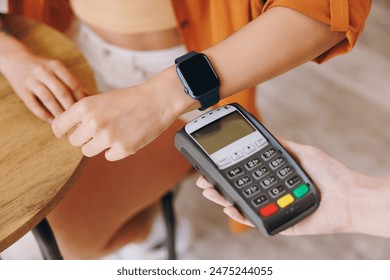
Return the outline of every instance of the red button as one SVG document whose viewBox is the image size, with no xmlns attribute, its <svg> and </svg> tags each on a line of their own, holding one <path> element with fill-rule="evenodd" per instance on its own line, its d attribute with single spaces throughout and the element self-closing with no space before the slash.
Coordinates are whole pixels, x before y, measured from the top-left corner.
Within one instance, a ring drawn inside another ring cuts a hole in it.
<svg viewBox="0 0 390 280">
<path fill-rule="evenodd" d="M 260 209 L 260 214 L 265 217 L 269 216 L 273 214 L 278 210 L 277 206 L 273 203 L 269 204 Z"/>
</svg>

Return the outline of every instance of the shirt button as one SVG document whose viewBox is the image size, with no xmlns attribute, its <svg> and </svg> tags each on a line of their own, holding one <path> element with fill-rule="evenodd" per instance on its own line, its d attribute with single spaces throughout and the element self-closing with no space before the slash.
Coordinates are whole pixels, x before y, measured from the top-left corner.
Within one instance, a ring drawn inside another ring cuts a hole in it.
<svg viewBox="0 0 390 280">
<path fill-rule="evenodd" d="M 182 20 L 180 24 L 181 28 L 186 29 L 188 27 L 189 23 L 187 20 L 183 20 L 183 22 Z"/>
</svg>

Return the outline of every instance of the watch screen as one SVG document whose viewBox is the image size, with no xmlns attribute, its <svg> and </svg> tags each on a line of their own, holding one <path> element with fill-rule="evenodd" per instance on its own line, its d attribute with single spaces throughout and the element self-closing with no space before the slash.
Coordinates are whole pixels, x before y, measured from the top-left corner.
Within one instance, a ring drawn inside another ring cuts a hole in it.
<svg viewBox="0 0 390 280">
<path fill-rule="evenodd" d="M 207 59 L 201 54 L 198 54 L 180 63 L 180 70 L 182 74 L 194 96 L 199 96 L 219 86 L 219 80 L 214 72 L 211 67 Z"/>
<path fill-rule="evenodd" d="M 210 155 L 217 151 L 255 131 L 255 129 L 237 112 L 233 112 L 203 127 L 196 131 L 191 134 L 194 139 L 201 145 L 206 152 Z"/>
</svg>

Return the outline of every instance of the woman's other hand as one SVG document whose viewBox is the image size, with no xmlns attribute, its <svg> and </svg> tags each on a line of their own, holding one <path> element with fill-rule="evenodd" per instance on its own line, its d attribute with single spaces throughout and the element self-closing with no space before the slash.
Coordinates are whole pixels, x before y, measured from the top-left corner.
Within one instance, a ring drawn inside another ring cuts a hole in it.
<svg viewBox="0 0 390 280">
<path fill-rule="evenodd" d="M 17 95 L 19 96 L 29 110 L 40 119 L 51 123 L 53 119 L 72 106 L 73 104 L 87 95 L 86 91 L 78 80 L 73 75 L 69 69 L 61 62 L 57 60 L 44 58 L 35 55 L 26 50 L 22 51 L 19 50 L 14 52 L 9 52 L 3 56 L 1 63 L 1 71 L 8 81 Z"/>
<path fill-rule="evenodd" d="M 303 145 L 281 140 L 283 145 L 298 161 L 303 168 L 310 176 L 319 190 L 321 195 L 321 202 L 319 208 L 311 215 L 282 233 L 288 235 L 302 235 L 321 234 L 341 232 L 355 231 L 354 225 L 356 220 L 353 207 L 355 194 L 360 193 L 362 188 L 369 179 L 369 178 L 350 169 L 333 158 L 316 148 L 309 146 Z M 203 189 L 203 195 L 210 200 L 224 207 L 224 212 L 233 219 L 241 223 L 248 225 L 253 226 L 245 217 L 220 194 L 216 190 L 204 177 L 200 177 L 196 182 L 197 186 Z"/>
</svg>

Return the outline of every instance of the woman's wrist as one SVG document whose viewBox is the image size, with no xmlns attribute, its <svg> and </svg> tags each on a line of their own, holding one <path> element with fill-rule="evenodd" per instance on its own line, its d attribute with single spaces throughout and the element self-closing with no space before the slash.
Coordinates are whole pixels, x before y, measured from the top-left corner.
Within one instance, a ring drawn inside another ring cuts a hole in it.
<svg viewBox="0 0 390 280">
<path fill-rule="evenodd" d="M 2 33 L 0 33 L 0 73 L 4 73 L 9 66 L 11 62 L 10 61 L 17 57 L 19 59 L 31 55 L 31 53 L 29 49 L 23 44 L 16 39 L 6 34 Z"/>
<path fill-rule="evenodd" d="M 369 177 L 361 174 L 356 173 L 356 175 L 351 183 L 351 186 L 348 187 L 349 191 L 346 195 L 347 199 L 348 215 L 349 218 L 345 228 L 345 232 L 361 233 L 361 225 L 363 217 L 361 215 L 361 211 L 364 211 L 365 206 L 366 202 L 363 200 L 366 195 L 367 191 L 367 182 L 369 181 Z"/>
<path fill-rule="evenodd" d="M 351 224 L 348 231 L 353 232 L 379 236 L 390 237 L 390 225 L 388 222 L 388 214 L 390 210 L 390 205 L 388 202 L 390 199 L 390 177 L 373 177 L 360 174 L 357 179 L 357 183 L 350 196 L 350 204 Z"/>
<path fill-rule="evenodd" d="M 157 93 L 156 99 L 157 97 L 160 101 L 159 103 L 164 105 L 165 108 L 169 108 L 169 110 L 165 110 L 169 115 L 165 117 L 177 119 L 181 115 L 185 113 L 196 109 L 200 107 L 200 103 L 185 93 L 183 85 L 180 80 L 176 72 L 175 66 L 171 66 L 158 74 L 147 83 L 153 91 Z"/>
</svg>

